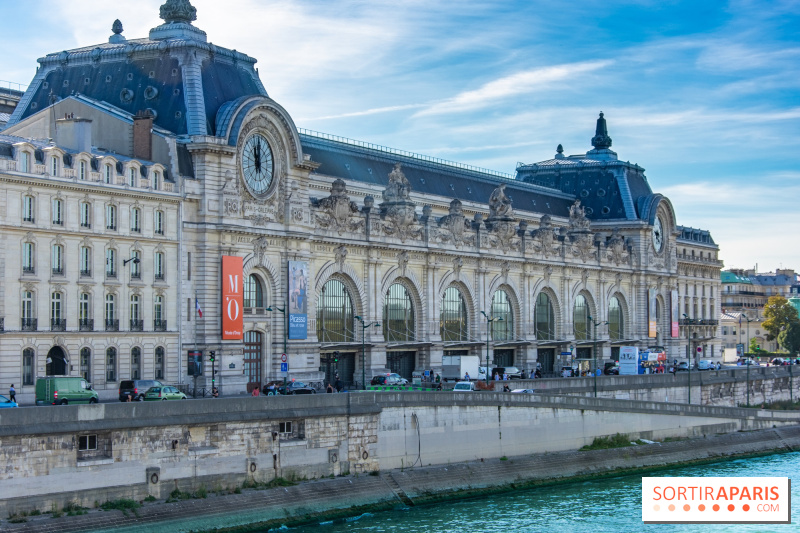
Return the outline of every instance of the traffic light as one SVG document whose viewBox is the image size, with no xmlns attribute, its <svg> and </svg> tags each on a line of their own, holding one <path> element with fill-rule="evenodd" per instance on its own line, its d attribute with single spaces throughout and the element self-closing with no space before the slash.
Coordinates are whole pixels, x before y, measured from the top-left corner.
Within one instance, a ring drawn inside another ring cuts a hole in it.
<svg viewBox="0 0 800 533">
<path fill-rule="evenodd" d="M 340 353 L 339 351 L 334 351 L 333 355 L 334 357 L 334 362 L 337 364 Z"/>
<path fill-rule="evenodd" d="M 215 351 L 210 351 L 209 354 L 209 358 L 212 363 L 215 361 Z"/>
</svg>

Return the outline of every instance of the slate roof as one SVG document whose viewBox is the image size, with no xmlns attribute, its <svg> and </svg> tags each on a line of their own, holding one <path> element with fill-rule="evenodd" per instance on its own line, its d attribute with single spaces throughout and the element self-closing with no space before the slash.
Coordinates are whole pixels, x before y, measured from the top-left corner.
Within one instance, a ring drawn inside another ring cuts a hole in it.
<svg viewBox="0 0 800 533">
<path fill-rule="evenodd" d="M 686 241 L 698 244 L 706 244 L 714 246 L 717 246 L 712 237 L 709 231 L 683 226 L 677 226 L 676 228 L 679 232 L 678 241 Z"/>
</svg>

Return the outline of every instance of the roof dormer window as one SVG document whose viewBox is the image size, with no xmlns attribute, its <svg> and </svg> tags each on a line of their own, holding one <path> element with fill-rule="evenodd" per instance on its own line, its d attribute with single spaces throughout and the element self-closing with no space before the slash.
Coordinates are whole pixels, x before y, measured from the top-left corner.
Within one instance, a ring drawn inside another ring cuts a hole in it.
<svg viewBox="0 0 800 533">
<path fill-rule="evenodd" d="M 20 158 L 20 167 L 21 172 L 28 173 L 30 172 L 30 152 L 22 151 Z"/>
<path fill-rule="evenodd" d="M 58 157 L 56 156 L 52 156 L 51 159 L 51 176 L 58 176 Z"/>
</svg>

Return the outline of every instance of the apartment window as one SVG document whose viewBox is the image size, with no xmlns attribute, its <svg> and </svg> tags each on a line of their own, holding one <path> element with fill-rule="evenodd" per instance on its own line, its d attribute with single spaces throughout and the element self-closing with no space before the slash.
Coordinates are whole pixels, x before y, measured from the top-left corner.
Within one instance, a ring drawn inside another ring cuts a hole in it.
<svg viewBox="0 0 800 533">
<path fill-rule="evenodd" d="M 28 273 L 30 274 L 35 273 L 35 245 L 30 242 L 24 242 L 22 251 L 23 267 L 23 273 Z"/>
<path fill-rule="evenodd" d="M 80 435 L 79 438 L 79 446 L 78 451 L 93 451 L 97 450 L 97 435 Z"/>
<path fill-rule="evenodd" d="M 293 422 L 290 421 L 286 422 L 280 422 L 279 425 L 279 432 L 282 434 L 291 434 L 292 432 L 292 423 Z"/>
<path fill-rule="evenodd" d="M 138 346 L 131 349 L 131 379 L 138 380 L 136 379 L 141 379 L 141 350 Z"/>
<path fill-rule="evenodd" d="M 52 156 L 54 157 L 51 157 L 51 176 L 57 176 L 58 174 L 58 159 L 56 156 Z"/>
<path fill-rule="evenodd" d="M 35 222 L 35 201 L 34 197 L 30 196 L 25 196 L 23 200 L 23 222 Z"/>
<path fill-rule="evenodd" d="M 79 321 L 82 323 L 90 319 L 90 295 L 84 292 L 80 294 L 79 299 Z"/>
<path fill-rule="evenodd" d="M 23 291 L 22 296 L 22 303 L 21 318 L 24 320 L 30 320 L 34 318 L 34 311 L 33 304 L 34 300 L 32 291 Z"/>
<path fill-rule="evenodd" d="M 110 205 L 110 204 L 106 206 L 106 228 L 110 230 L 117 230 L 117 209 L 115 205 Z"/>
<path fill-rule="evenodd" d="M 140 255 L 141 257 L 141 252 L 137 250 L 133 250 L 131 253 L 131 259 L 130 263 L 131 273 L 131 279 L 141 279 L 141 262 Z"/>
<path fill-rule="evenodd" d="M 112 278 L 116 278 L 116 250 L 112 248 L 106 249 L 106 276 Z"/>
<path fill-rule="evenodd" d="M 129 186 L 131 187 L 135 187 L 136 185 L 136 168 L 134 167 L 130 167 L 129 170 Z"/>
<path fill-rule="evenodd" d="M 80 226 L 83 228 L 91 228 L 91 210 L 92 208 L 90 202 L 81 202 L 80 207 Z"/>
<path fill-rule="evenodd" d="M 161 346 L 155 347 L 155 379 L 160 380 L 164 379 L 165 352 L 165 349 Z"/>
<path fill-rule="evenodd" d="M 163 211 L 157 210 L 156 209 L 154 219 L 154 230 L 156 235 L 163 235 L 164 233 L 163 223 L 164 215 Z"/>
<path fill-rule="evenodd" d="M 51 295 L 51 311 L 50 315 L 51 321 L 51 330 L 58 331 L 63 331 L 66 321 L 63 317 L 62 300 L 63 300 L 61 292 L 53 292 Z"/>
<path fill-rule="evenodd" d="M 107 322 L 114 321 L 116 316 L 115 299 L 115 295 L 111 294 L 107 294 L 105 304 L 105 318 Z"/>
<path fill-rule="evenodd" d="M 52 223 L 55 225 L 63 225 L 63 201 L 60 199 L 53 199 L 52 204 Z"/>
<path fill-rule="evenodd" d="M 130 317 L 132 324 L 135 320 L 138 323 L 140 314 L 140 300 L 138 295 L 131 295 L 130 300 Z"/>
<path fill-rule="evenodd" d="M 153 175 L 153 188 L 156 190 L 160 190 L 161 184 L 161 176 L 160 172 L 154 172 Z"/>
<path fill-rule="evenodd" d="M 141 210 L 138 208 L 133 208 L 131 212 L 131 232 L 141 233 Z"/>
<path fill-rule="evenodd" d="M 154 331 L 166 331 L 166 322 L 164 318 L 164 299 L 162 295 L 157 295 L 154 299 Z"/>
<path fill-rule="evenodd" d="M 156 280 L 164 280 L 164 269 L 163 271 L 164 263 L 164 254 L 161 252 L 156 252 L 155 257 L 154 267 L 155 277 Z"/>
<path fill-rule="evenodd" d="M 117 353 L 115 348 L 111 347 L 106 350 L 106 382 L 112 382 L 116 381 L 116 375 Z"/>
<path fill-rule="evenodd" d="M 86 171 L 87 169 L 86 162 L 82 160 L 82 161 L 79 162 L 79 179 L 81 180 L 85 180 L 86 178 Z"/>
<path fill-rule="evenodd" d="M 21 172 L 27 173 L 30 172 L 30 153 L 28 152 L 22 152 L 20 161 L 21 163 Z"/>
<path fill-rule="evenodd" d="M 23 366 L 23 385 L 34 385 L 34 350 L 31 348 L 27 348 L 23 350 L 22 358 Z"/>
<path fill-rule="evenodd" d="M 63 246 L 57 244 L 52 246 L 51 262 L 52 270 L 53 275 L 64 275 L 64 250 Z"/>
<path fill-rule="evenodd" d="M 106 164 L 104 167 L 104 183 L 109 184 L 113 183 L 112 182 L 113 174 L 113 168 L 111 164 Z"/>
<path fill-rule="evenodd" d="M 84 246 L 80 247 L 80 275 L 83 277 L 91 277 L 91 248 Z"/>
<path fill-rule="evenodd" d="M 91 350 L 87 347 L 83 347 L 80 352 L 80 369 L 81 375 L 86 382 L 91 382 Z"/>
</svg>

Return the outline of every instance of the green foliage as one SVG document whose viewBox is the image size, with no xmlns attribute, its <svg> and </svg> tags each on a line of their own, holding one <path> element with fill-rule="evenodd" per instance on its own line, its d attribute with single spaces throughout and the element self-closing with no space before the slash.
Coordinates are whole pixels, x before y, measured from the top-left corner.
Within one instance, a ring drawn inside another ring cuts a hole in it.
<svg viewBox="0 0 800 533">
<path fill-rule="evenodd" d="M 38 516 L 42 514 L 42 513 L 39 509 L 35 509 L 31 511 L 30 510 L 29 516 Z"/>
<path fill-rule="evenodd" d="M 771 341 L 776 339 L 780 333 L 782 328 L 788 327 L 791 324 L 800 324 L 800 318 L 796 309 L 789 303 L 787 299 L 781 296 L 771 296 L 768 300 L 763 313 L 765 319 L 762 325 L 767 332 L 767 340 Z"/>
<path fill-rule="evenodd" d="M 71 502 L 64 506 L 62 511 L 67 513 L 67 516 L 75 516 L 87 514 L 87 509 L 73 502 Z"/>
<path fill-rule="evenodd" d="M 149 495 L 142 501 L 148 502 L 152 502 L 156 501 L 156 499 L 153 495 Z"/>
<path fill-rule="evenodd" d="M 50 513 L 53 518 L 58 518 L 62 516 L 64 512 L 60 509 L 58 507 L 54 502 L 51 507 L 51 509 Z"/>
<path fill-rule="evenodd" d="M 207 498 L 207 490 L 205 486 L 201 486 L 198 490 L 193 496 L 197 499 L 203 499 Z"/>
<path fill-rule="evenodd" d="M 746 408 L 760 409 L 779 410 L 800 410 L 800 400 L 798 401 L 792 402 L 788 400 L 783 400 L 779 401 L 775 401 L 770 403 L 758 404 L 753 404 L 749 406 L 740 403 L 739 407 Z"/>
<path fill-rule="evenodd" d="M 27 522 L 27 518 L 25 518 L 25 514 L 24 513 L 21 513 L 17 514 L 10 514 L 8 518 L 9 523 L 23 523 Z"/>
<path fill-rule="evenodd" d="M 141 507 L 141 504 L 133 500 L 127 499 L 117 499 L 119 500 L 106 501 L 99 507 L 105 511 L 114 510 L 118 510 L 122 511 L 123 515 L 128 516 L 128 510 L 133 511 L 134 514 L 138 516 L 137 509 Z"/>
<path fill-rule="evenodd" d="M 761 350 L 759 346 L 756 338 L 751 338 L 750 341 L 748 349 L 748 353 L 756 353 L 760 351 Z"/>
<path fill-rule="evenodd" d="M 587 445 L 579 449 L 582 451 L 618 448 L 632 446 L 629 436 L 617 433 L 616 435 L 605 437 L 596 437 L 593 441 L 591 445 Z"/>
<path fill-rule="evenodd" d="M 800 322 L 792 322 L 787 326 L 778 334 L 777 339 L 780 346 L 787 350 L 790 354 L 795 355 L 800 351 Z"/>
<path fill-rule="evenodd" d="M 503 456 L 498 459 L 501 461 L 506 461 L 508 460 L 507 456 Z"/>
</svg>

